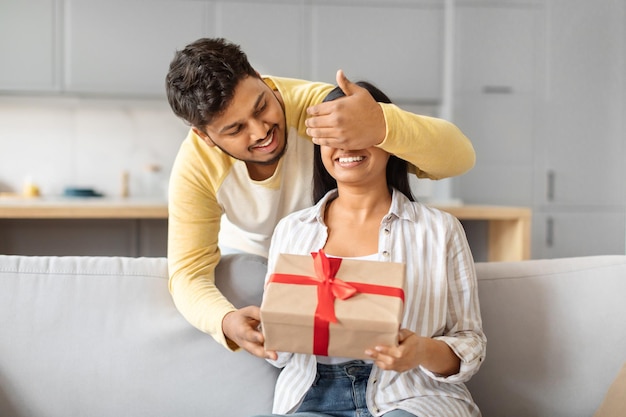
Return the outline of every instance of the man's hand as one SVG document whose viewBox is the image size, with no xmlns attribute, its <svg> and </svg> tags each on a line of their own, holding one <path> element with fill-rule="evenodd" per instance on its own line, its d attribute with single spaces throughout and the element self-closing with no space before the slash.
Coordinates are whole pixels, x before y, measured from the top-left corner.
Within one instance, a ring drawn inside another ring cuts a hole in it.
<svg viewBox="0 0 626 417">
<path fill-rule="evenodd" d="M 385 139 L 386 131 L 386 123 L 382 109 L 367 90 L 353 83 L 347 79 L 342 70 L 338 70 L 336 78 L 338 86 L 342 89 L 346 96 L 335 100 L 318 104 L 308 108 L 307 113 L 311 116 L 306 120 L 307 134 L 312 137 L 314 143 L 343 149 L 363 149 L 380 144 Z"/>
<path fill-rule="evenodd" d="M 256 306 L 247 306 L 227 314 L 222 321 L 222 329 L 226 337 L 243 349 L 258 357 L 276 360 L 277 356 L 276 352 L 264 350 L 264 338 L 262 334 L 258 329 L 260 322 L 260 309 Z"/>
</svg>

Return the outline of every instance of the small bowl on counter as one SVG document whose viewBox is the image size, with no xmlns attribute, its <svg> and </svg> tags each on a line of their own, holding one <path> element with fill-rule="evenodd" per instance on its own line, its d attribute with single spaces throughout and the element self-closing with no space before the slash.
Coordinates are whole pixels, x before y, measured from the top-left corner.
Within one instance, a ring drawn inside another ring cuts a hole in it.
<svg viewBox="0 0 626 417">
<path fill-rule="evenodd" d="M 94 189 L 90 188 L 65 187 L 63 195 L 66 197 L 102 197 L 103 194 L 95 191 Z"/>
</svg>

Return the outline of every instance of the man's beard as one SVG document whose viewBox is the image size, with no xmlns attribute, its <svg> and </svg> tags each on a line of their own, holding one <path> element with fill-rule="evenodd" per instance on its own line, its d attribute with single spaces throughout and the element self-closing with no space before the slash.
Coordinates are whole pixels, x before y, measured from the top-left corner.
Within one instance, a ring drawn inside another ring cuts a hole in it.
<svg viewBox="0 0 626 417">
<path fill-rule="evenodd" d="M 233 155 L 214 142 L 213 144 L 226 154 L 231 157 L 246 163 L 267 166 L 272 165 L 278 162 L 284 155 L 286 153 L 288 141 L 286 136 L 283 147 L 279 153 L 269 160 L 265 161 L 248 160 L 239 158 Z"/>
</svg>

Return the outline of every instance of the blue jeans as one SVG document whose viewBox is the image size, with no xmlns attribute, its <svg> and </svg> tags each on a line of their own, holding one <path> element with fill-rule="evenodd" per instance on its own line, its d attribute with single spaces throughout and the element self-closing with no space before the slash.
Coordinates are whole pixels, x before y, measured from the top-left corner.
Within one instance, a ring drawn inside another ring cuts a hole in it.
<svg viewBox="0 0 626 417">
<path fill-rule="evenodd" d="M 418 417 L 403 410 L 394 410 L 384 414 L 382 417 Z M 288 416 L 301 417 L 333 417 L 333 415 L 320 413 L 312 413 L 308 412 L 300 413 L 302 412 L 297 412 Z M 253 417 L 287 417 L 284 415 L 280 415 L 273 414 L 269 415 L 258 415 Z"/>
<path fill-rule="evenodd" d="M 318 364 L 316 378 L 297 411 L 293 415 L 299 417 L 373 417 L 367 408 L 366 399 L 366 389 L 372 365 L 356 360 L 336 365 L 328 365 Z M 394 410 L 383 415 L 387 417 L 415 417 L 414 415 L 402 410 Z"/>
</svg>

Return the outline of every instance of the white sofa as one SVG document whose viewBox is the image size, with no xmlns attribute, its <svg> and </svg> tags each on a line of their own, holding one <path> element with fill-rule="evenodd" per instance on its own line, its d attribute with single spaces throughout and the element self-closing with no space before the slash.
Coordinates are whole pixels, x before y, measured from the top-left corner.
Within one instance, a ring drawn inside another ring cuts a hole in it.
<svg viewBox="0 0 626 417">
<path fill-rule="evenodd" d="M 230 353 L 207 336 L 190 326 L 175 309 L 167 288 L 167 267 L 165 258 L 71 257 L 36 257 L 0 256 L 0 417 L 106 417 L 213 416 L 242 417 L 270 411 L 276 369 L 244 352 Z M 500 263 L 478 263 L 477 267 L 484 328 L 488 338 L 487 360 L 468 386 L 486 417 L 589 417 L 595 413 L 626 358 L 626 255 Z M 259 303 L 265 268 L 263 258 L 251 256 L 226 257 L 218 272 L 218 286 L 238 304 Z"/>
</svg>

